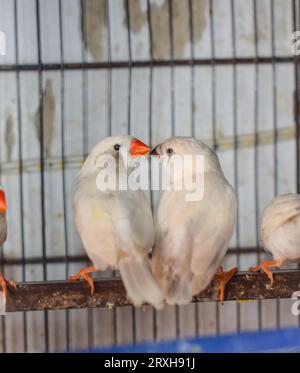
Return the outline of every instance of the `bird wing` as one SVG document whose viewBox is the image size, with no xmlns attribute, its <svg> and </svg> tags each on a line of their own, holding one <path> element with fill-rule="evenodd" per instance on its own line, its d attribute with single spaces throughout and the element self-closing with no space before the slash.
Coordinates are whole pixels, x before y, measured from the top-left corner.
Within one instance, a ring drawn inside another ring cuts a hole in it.
<svg viewBox="0 0 300 373">
<path fill-rule="evenodd" d="M 76 224 L 86 250 L 93 262 L 97 265 L 100 261 L 114 268 L 117 264 L 120 252 L 135 255 L 146 254 L 148 250 L 152 247 L 154 239 L 154 233 L 152 215 L 150 207 L 144 192 L 138 191 L 134 192 L 128 191 L 122 192 L 108 192 L 110 193 L 99 192 L 91 196 L 84 196 L 76 199 L 75 210 Z"/>
<path fill-rule="evenodd" d="M 231 187 L 225 182 L 220 185 L 216 184 L 213 188 L 206 188 L 203 200 L 188 203 L 184 200 L 183 192 L 167 192 L 162 199 L 159 207 L 157 223 L 157 241 L 155 245 L 153 265 L 153 270 L 165 290 L 174 287 L 174 282 L 182 282 L 181 288 L 183 293 L 188 291 L 193 294 L 205 288 L 219 267 L 228 247 L 234 229 L 236 218 L 236 197 Z M 183 284 L 184 280 L 191 285 Z"/>
<path fill-rule="evenodd" d="M 191 269 L 194 276 L 194 293 L 197 293 L 203 290 L 207 286 L 218 269 L 228 249 L 229 245 L 234 229 L 236 221 L 236 214 L 237 206 L 235 194 L 230 189 L 224 190 L 224 195 L 219 195 L 220 199 L 215 199 L 215 205 L 206 211 L 205 218 L 201 220 L 204 222 L 201 228 L 198 231 L 195 225 L 193 230 L 196 231 L 193 244 L 193 253 L 191 261 Z"/>
<path fill-rule="evenodd" d="M 287 222 L 292 220 L 300 215 L 300 195 L 296 194 L 286 194 L 274 198 L 270 203 L 265 209 L 263 213 L 261 224 L 261 233 L 262 241 L 265 242 L 272 233 Z"/>
<path fill-rule="evenodd" d="M 129 191 L 119 192 L 118 194 L 111 212 L 114 227 L 120 238 L 120 242 L 122 250 L 133 253 L 140 252 L 144 254 L 148 252 L 152 247 L 154 243 L 154 227 L 152 213 L 149 201 L 145 192 L 139 190 L 137 191 Z"/>
<path fill-rule="evenodd" d="M 162 307 L 164 298 L 161 290 L 151 271 L 147 253 L 152 248 L 154 241 L 154 228 L 150 204 L 145 193 L 141 191 L 127 191 L 123 193 L 119 193 L 112 214 L 113 224 L 119 238 L 119 254 L 118 267 L 129 298 L 137 306 L 147 303 L 151 304 L 158 309 Z"/>
<path fill-rule="evenodd" d="M 111 217 L 106 205 L 99 196 L 89 196 L 87 197 L 82 197 L 77 199 L 75 205 L 75 222 L 83 243 L 88 255 L 96 267 L 101 270 L 105 270 L 107 266 L 115 266 L 117 261 L 116 242 L 116 237 L 114 233 Z"/>
</svg>

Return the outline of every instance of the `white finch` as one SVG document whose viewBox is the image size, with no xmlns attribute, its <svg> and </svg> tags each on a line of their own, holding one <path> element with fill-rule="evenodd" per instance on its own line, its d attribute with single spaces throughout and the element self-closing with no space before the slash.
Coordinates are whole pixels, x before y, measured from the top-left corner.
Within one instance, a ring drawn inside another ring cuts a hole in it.
<svg viewBox="0 0 300 373">
<path fill-rule="evenodd" d="M 221 284 L 220 291 L 220 298 L 223 303 L 226 284 L 236 272 L 236 267 L 225 273 L 220 265 L 226 253 L 235 227 L 237 204 L 235 192 L 224 176 L 216 153 L 204 143 L 196 139 L 188 137 L 174 137 L 167 140 L 153 149 L 151 155 L 163 156 L 170 163 L 175 155 L 179 156 L 192 155 L 193 163 L 190 174 L 194 178 L 201 175 L 204 183 L 204 192 L 202 200 L 187 201 L 186 196 L 187 190 L 175 190 L 174 184 L 163 195 L 159 205 L 156 224 L 156 238 L 153 253 L 153 273 L 163 289 L 167 303 L 171 305 L 176 304 L 188 304 L 192 299 L 193 295 L 197 294 L 207 287 L 219 268 L 221 268 L 221 273 L 216 274 Z M 195 155 L 204 155 L 204 167 L 198 169 L 195 165 Z"/>
<path fill-rule="evenodd" d="M 300 262 L 300 194 L 286 194 L 275 197 L 264 209 L 261 221 L 261 238 L 263 246 L 266 250 L 272 253 L 274 260 L 272 261 L 266 261 L 255 267 L 250 269 L 255 272 L 261 270 L 266 273 L 270 280 L 272 286 L 274 282 L 273 274 L 269 267 L 279 267 L 285 262 Z"/>
<path fill-rule="evenodd" d="M 7 207 L 6 203 L 5 192 L 2 186 L 0 184 L 0 247 L 2 247 L 7 237 L 7 224 L 6 215 Z M 4 300 L 5 302 L 8 294 L 8 285 L 12 286 L 12 287 L 16 288 L 16 285 L 14 281 L 9 280 L 5 279 L 3 275 L 0 272 L 0 287 L 2 288 L 4 296 Z"/>
<path fill-rule="evenodd" d="M 71 280 L 85 279 L 91 285 L 91 292 L 94 293 L 94 285 L 89 273 L 97 270 L 102 271 L 108 268 L 119 270 L 129 298 L 136 307 L 146 303 L 150 304 L 159 309 L 163 304 L 163 294 L 152 274 L 150 265 L 148 261 L 148 252 L 152 249 L 154 242 L 154 228 L 151 207 L 145 191 L 141 190 L 99 190 L 96 184 L 96 179 L 100 171 L 99 160 L 109 157 L 115 161 L 117 168 L 109 171 L 118 177 L 118 167 L 122 168 L 127 160 L 149 153 L 150 148 L 139 140 L 128 136 L 107 137 L 92 149 L 81 170 L 78 179 L 74 202 L 76 225 L 87 253 L 94 266 L 81 270 L 76 276 L 72 276 Z M 129 153 L 123 153 L 127 149 Z"/>
</svg>

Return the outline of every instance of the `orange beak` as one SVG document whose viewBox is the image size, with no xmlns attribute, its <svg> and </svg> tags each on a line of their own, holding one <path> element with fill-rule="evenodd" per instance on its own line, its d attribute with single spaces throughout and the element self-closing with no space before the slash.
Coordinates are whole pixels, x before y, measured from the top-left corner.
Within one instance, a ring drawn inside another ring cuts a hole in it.
<svg viewBox="0 0 300 373">
<path fill-rule="evenodd" d="M 134 158 L 139 156 L 143 156 L 150 152 L 151 148 L 150 147 L 139 140 L 135 138 L 132 142 L 131 145 L 131 156 Z"/>
<path fill-rule="evenodd" d="M 6 212 L 7 208 L 5 194 L 4 190 L 0 190 L 0 213 L 2 213 Z"/>
</svg>

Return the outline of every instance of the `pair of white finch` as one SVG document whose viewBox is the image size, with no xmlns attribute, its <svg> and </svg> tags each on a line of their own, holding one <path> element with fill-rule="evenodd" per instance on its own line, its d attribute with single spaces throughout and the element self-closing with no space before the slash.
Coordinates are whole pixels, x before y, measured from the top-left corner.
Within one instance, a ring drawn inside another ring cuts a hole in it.
<svg viewBox="0 0 300 373">
<path fill-rule="evenodd" d="M 186 201 L 186 191 L 170 189 L 165 192 L 160 202 L 155 229 L 153 222 L 151 208 L 145 191 L 98 190 L 96 180 L 99 170 L 97 166 L 99 157 L 110 156 L 114 158 L 117 165 L 125 163 L 123 148 L 129 149 L 129 158 L 149 154 L 150 148 L 136 139 L 128 136 L 106 138 L 93 148 L 83 166 L 78 179 L 75 197 L 75 220 L 85 248 L 94 266 L 82 270 L 75 276 L 70 277 L 74 280 L 84 279 L 90 284 L 92 293 L 94 292 L 94 285 L 89 273 L 98 270 L 104 271 L 107 267 L 119 270 L 129 298 L 136 307 L 146 303 L 151 304 L 158 309 L 162 307 L 165 301 L 169 304 L 186 304 L 192 300 L 193 295 L 205 289 L 218 270 L 227 250 L 236 223 L 236 195 L 223 175 L 217 155 L 205 144 L 193 138 L 172 138 L 157 146 L 150 154 L 157 156 L 165 156 L 171 160 L 174 155 L 203 155 L 205 159 L 204 176 L 204 198 L 198 202 Z M 233 269 L 227 273 L 218 272 L 218 277 L 221 282 L 221 300 L 224 300 L 225 285 L 237 270 Z M 153 249 L 152 264 L 152 272 L 147 254 Z M 191 173 L 197 173 L 196 169 Z"/>
</svg>

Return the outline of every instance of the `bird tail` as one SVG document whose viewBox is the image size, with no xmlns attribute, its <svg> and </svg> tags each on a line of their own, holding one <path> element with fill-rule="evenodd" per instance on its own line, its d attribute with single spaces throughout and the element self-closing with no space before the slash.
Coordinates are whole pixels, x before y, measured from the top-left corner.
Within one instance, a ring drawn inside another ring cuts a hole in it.
<svg viewBox="0 0 300 373">
<path fill-rule="evenodd" d="M 180 277 L 172 278 L 172 279 L 168 285 L 165 296 L 167 304 L 172 305 L 182 305 L 190 303 L 192 300 L 193 295 L 192 290 L 192 286 L 191 279 L 189 279 L 187 275 L 182 274 Z"/>
<path fill-rule="evenodd" d="M 138 260 L 135 258 L 125 257 L 120 260 L 119 264 L 119 268 L 121 276 L 127 291 L 128 296 L 135 306 L 140 306 L 146 303 L 153 305 L 157 309 L 161 309 L 163 306 L 164 298 L 163 293 L 158 284 L 154 278 L 149 265 L 147 259 Z"/>
</svg>

